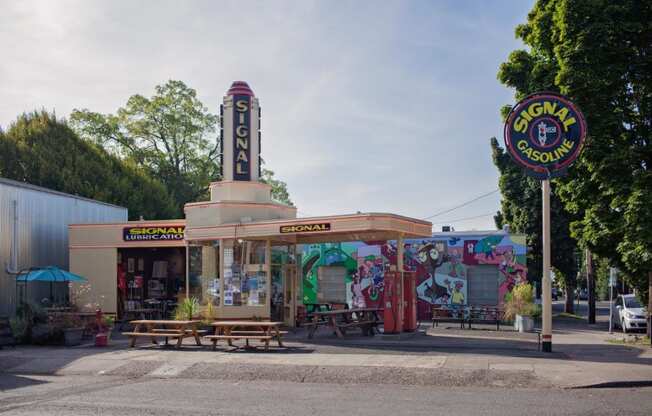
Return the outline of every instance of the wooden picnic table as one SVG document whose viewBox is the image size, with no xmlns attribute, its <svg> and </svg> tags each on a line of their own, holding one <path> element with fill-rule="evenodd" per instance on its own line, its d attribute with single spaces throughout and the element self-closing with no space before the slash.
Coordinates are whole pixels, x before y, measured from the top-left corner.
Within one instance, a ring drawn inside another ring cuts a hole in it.
<svg viewBox="0 0 652 416">
<path fill-rule="evenodd" d="M 373 336 L 376 327 L 383 322 L 379 314 L 384 310 L 380 308 L 356 308 L 352 309 L 343 309 L 313 312 L 310 316 L 309 322 L 304 326 L 309 326 L 308 334 L 308 338 L 312 338 L 318 327 L 327 325 L 331 327 L 338 338 L 343 338 L 347 328 L 354 327 L 359 327 L 362 331 L 363 335 Z"/>
<path fill-rule="evenodd" d="M 201 321 L 197 320 L 135 320 L 130 322 L 134 327 L 133 332 L 123 332 L 123 335 L 130 337 L 130 347 L 135 347 L 137 337 L 150 337 L 153 344 L 158 344 L 156 337 L 164 337 L 167 345 L 168 338 L 177 339 L 176 348 L 181 346 L 184 338 L 191 337 L 195 339 L 197 345 L 202 345 L 200 339 L 199 334 L 203 332 L 198 330 L 197 328 Z"/>
<path fill-rule="evenodd" d="M 284 331 L 280 331 L 281 322 L 259 321 L 217 321 L 210 324 L 215 327 L 215 335 L 204 336 L 213 343 L 214 350 L 219 340 L 226 340 L 229 346 L 233 346 L 232 340 L 244 339 L 248 348 L 249 346 L 249 339 L 255 339 L 265 343 L 265 350 L 269 350 L 269 343 L 272 339 L 276 339 L 279 347 L 283 347 L 282 338 L 282 334 L 288 333 Z"/>
</svg>

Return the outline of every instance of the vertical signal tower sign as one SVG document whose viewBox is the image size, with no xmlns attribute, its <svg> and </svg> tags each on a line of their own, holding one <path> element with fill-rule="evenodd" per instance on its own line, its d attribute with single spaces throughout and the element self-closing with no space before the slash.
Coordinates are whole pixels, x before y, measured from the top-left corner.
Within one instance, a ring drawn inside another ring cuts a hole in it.
<svg viewBox="0 0 652 416">
<path fill-rule="evenodd" d="M 257 99 L 246 82 L 240 81 L 235 81 L 225 95 L 221 109 L 221 127 L 220 132 L 222 153 L 221 158 L 223 181 L 258 181 L 260 176 L 260 107 Z"/>
<path fill-rule="evenodd" d="M 507 118 L 504 129 L 505 147 L 515 163 L 524 169 L 526 174 L 541 180 L 542 186 L 543 269 L 542 284 L 542 350 L 548 352 L 552 352 L 552 317 L 550 219 L 550 179 L 564 175 L 567 169 L 578 157 L 582 149 L 587 130 L 586 122 L 582 113 L 567 97 L 552 92 L 538 92 L 526 97 L 514 106 Z"/>
</svg>

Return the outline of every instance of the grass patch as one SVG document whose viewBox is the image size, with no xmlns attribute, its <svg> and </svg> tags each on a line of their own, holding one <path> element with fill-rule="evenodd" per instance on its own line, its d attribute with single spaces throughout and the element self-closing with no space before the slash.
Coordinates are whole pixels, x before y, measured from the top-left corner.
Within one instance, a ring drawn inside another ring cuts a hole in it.
<svg viewBox="0 0 652 416">
<path fill-rule="evenodd" d="M 576 319 L 578 320 L 582 320 L 587 319 L 584 317 L 579 315 L 563 312 L 555 315 L 553 316 L 555 317 Z"/>
<path fill-rule="evenodd" d="M 645 336 L 632 335 L 634 336 L 630 336 L 618 338 L 610 338 L 605 341 L 612 344 L 625 345 L 633 345 L 650 346 L 650 337 Z"/>
</svg>

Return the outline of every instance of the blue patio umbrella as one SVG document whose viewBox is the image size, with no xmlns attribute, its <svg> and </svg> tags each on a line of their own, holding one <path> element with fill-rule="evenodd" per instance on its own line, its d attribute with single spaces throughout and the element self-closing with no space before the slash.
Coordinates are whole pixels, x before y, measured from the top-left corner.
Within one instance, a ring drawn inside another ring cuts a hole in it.
<svg viewBox="0 0 652 416">
<path fill-rule="evenodd" d="M 53 292 L 52 283 L 59 282 L 86 282 L 87 279 L 78 275 L 61 269 L 55 266 L 46 266 L 48 267 L 36 268 L 31 268 L 28 270 L 21 272 L 16 278 L 17 282 L 22 282 L 26 284 L 25 288 L 27 289 L 27 282 L 50 282 L 50 300 L 53 301 Z M 25 298 L 27 295 L 25 291 Z"/>
<path fill-rule="evenodd" d="M 23 274 L 18 275 L 17 281 L 26 282 L 38 281 L 47 282 L 85 282 L 88 280 L 83 277 L 61 269 L 55 266 L 47 266 L 49 267 L 37 268 L 33 268 Z"/>
</svg>

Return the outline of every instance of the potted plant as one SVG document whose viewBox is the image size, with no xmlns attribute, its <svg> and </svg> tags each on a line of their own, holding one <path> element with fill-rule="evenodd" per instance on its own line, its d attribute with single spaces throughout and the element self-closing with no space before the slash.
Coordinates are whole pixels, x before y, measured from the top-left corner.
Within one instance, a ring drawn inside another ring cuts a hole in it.
<svg viewBox="0 0 652 416">
<path fill-rule="evenodd" d="M 49 321 L 48 315 L 45 311 L 39 304 L 32 302 L 23 302 L 18 308 L 16 312 L 16 318 L 19 319 L 24 327 L 23 341 L 29 341 L 40 344 L 47 343 L 51 335 L 51 326 L 48 321 Z"/>
<path fill-rule="evenodd" d="M 53 332 L 53 335 L 58 335 L 63 341 L 64 345 L 69 346 L 80 345 L 82 341 L 84 327 L 79 317 L 75 314 L 65 314 L 52 319 L 51 323 Z"/>
<path fill-rule="evenodd" d="M 202 323 L 202 330 L 210 331 L 212 328 L 211 324 L 215 319 L 215 309 L 211 299 L 209 298 L 205 305 L 204 305 L 201 313 Z"/>
<path fill-rule="evenodd" d="M 538 309 L 534 302 L 534 291 L 532 285 L 526 283 L 514 286 L 511 292 L 506 296 L 505 309 L 504 315 L 506 320 L 514 320 L 514 329 L 520 332 L 529 332 L 533 330 L 534 326 L 534 322 L 533 318 L 538 314 Z"/>
<path fill-rule="evenodd" d="M 200 305 L 198 300 L 194 297 L 190 298 L 186 298 L 179 304 L 175 310 L 174 315 L 174 320 L 191 320 L 195 317 L 199 316 Z"/>
<path fill-rule="evenodd" d="M 98 309 L 97 326 L 97 332 L 95 336 L 95 346 L 107 346 L 115 323 L 115 316 L 111 315 L 103 315 Z"/>
</svg>

